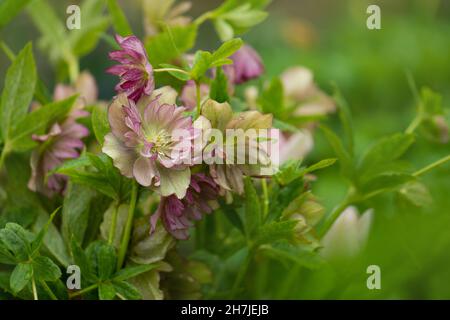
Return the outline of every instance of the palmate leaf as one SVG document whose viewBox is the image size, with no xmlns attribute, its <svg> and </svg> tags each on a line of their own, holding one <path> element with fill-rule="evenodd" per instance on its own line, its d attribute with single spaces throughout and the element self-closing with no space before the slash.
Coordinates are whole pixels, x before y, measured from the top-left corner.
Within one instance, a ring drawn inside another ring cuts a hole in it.
<svg viewBox="0 0 450 320">
<path fill-rule="evenodd" d="M 37 78 L 34 58 L 33 56 L 31 43 L 29 43 L 21 51 L 8 69 L 5 80 L 5 85 L 2 94 L 0 105 L 0 141 L 7 143 L 11 137 L 12 131 L 17 124 L 24 118 L 27 112 L 33 96 Z"/>
</svg>

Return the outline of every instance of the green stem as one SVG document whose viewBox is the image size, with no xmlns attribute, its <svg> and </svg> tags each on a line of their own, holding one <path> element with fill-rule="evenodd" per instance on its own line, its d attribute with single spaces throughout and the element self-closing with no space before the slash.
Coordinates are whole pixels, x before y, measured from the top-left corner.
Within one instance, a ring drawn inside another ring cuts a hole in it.
<svg viewBox="0 0 450 320">
<path fill-rule="evenodd" d="M 189 72 L 186 71 L 181 69 L 175 68 L 156 68 L 158 69 L 153 69 L 153 72 L 170 72 L 170 71 L 183 73 L 189 75 Z"/>
<path fill-rule="evenodd" d="M 229 298 L 233 298 L 235 299 L 240 286 L 246 274 L 252 259 L 254 249 L 252 246 L 249 250 L 249 251 L 243 264 L 240 268 L 237 276 L 234 282 L 231 292 L 231 297 Z"/>
<path fill-rule="evenodd" d="M 112 220 L 109 233 L 108 242 L 110 244 L 112 244 L 114 240 L 114 236 L 116 232 L 117 220 L 119 207 L 120 203 L 118 202 L 114 204 L 114 206 L 112 216 Z"/>
<path fill-rule="evenodd" d="M 198 82 L 196 82 L 196 96 L 197 106 L 196 108 L 197 112 L 196 117 L 197 119 L 200 115 L 201 109 L 200 101 L 201 103 L 200 90 L 200 83 Z"/>
<path fill-rule="evenodd" d="M 34 300 L 39 300 L 38 297 L 36 285 L 34 274 L 32 276 L 32 288 Z"/>
<path fill-rule="evenodd" d="M 196 24 L 198 26 L 205 22 L 207 20 L 214 17 L 214 12 L 209 11 L 201 15 L 196 19 L 194 20 L 194 24 Z"/>
<path fill-rule="evenodd" d="M 134 213 L 137 200 L 138 189 L 138 185 L 135 180 L 133 183 L 131 196 L 127 219 L 119 250 L 117 264 L 117 270 L 120 270 L 124 262 L 126 253 L 127 251 L 130 237 L 133 223 Z"/>
<path fill-rule="evenodd" d="M 84 294 L 93 290 L 97 288 L 98 286 L 98 284 L 94 284 L 86 288 L 76 292 L 69 294 L 69 298 L 71 298 Z"/>
<path fill-rule="evenodd" d="M 405 131 L 406 134 L 410 134 L 414 132 L 421 123 L 422 122 L 422 118 L 421 113 L 418 113 L 416 116 Z"/>
<path fill-rule="evenodd" d="M 52 300 L 58 300 L 57 298 L 52 291 L 48 286 L 46 282 L 44 281 L 40 281 L 41 284 L 45 290 Z"/>
<path fill-rule="evenodd" d="M 413 176 L 417 177 L 424 174 L 437 167 L 445 163 L 450 161 L 450 155 L 448 155 L 444 157 L 419 170 L 414 173 L 413 172 Z"/>
</svg>

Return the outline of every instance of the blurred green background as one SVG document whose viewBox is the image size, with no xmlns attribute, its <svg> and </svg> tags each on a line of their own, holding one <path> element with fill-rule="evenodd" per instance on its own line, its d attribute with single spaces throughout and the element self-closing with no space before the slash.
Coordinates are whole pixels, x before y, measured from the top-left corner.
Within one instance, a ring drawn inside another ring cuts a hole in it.
<svg viewBox="0 0 450 320">
<path fill-rule="evenodd" d="M 404 130 L 414 116 L 415 108 L 414 98 L 406 78 L 407 71 L 412 75 L 418 87 L 427 86 L 443 95 L 444 106 L 450 107 L 450 0 L 387 0 L 383 1 L 347 0 L 274 0 L 269 7 L 269 19 L 242 37 L 261 53 L 266 67 L 265 79 L 276 76 L 289 66 L 302 65 L 313 70 L 317 82 L 325 91 L 330 92 L 332 83 L 336 83 L 351 106 L 354 118 L 357 150 L 361 151 L 382 135 Z M 294 269 L 289 272 L 271 272 L 263 279 L 265 283 L 256 285 L 252 298 L 291 298 L 314 299 L 324 298 L 337 299 L 345 298 L 362 299 L 371 298 L 392 299 L 450 299 L 450 190 L 450 166 L 446 165 L 431 172 L 424 179 L 435 201 L 430 207 L 420 208 L 394 206 L 394 196 L 381 196 L 374 198 L 368 206 L 375 209 L 375 216 L 367 247 L 358 257 L 330 265 L 320 270 L 312 271 Z M 104 69 L 111 64 L 106 58 L 110 46 L 102 40 L 95 51 L 82 59 L 81 69 L 88 69 L 97 79 L 101 98 L 108 101 L 113 94 L 115 78 L 105 74 Z M 343 198 L 346 187 L 335 166 L 319 173 L 313 189 L 328 211 Z M 37 39 L 39 34 L 24 11 L 0 32 L 0 39 L 6 42 L 16 53 L 28 41 Z M 418 141 L 407 155 L 418 169 L 450 153 L 450 144 L 438 145 L 418 137 Z M 138 36 L 143 34 L 140 0 L 119 1 Z M 54 73 L 45 54 L 35 47 L 39 73 L 49 88 L 54 86 Z M 315 148 L 305 161 L 311 163 L 326 157 L 333 157 L 333 153 L 322 136 L 317 132 L 315 139 Z M 219 42 L 210 24 L 202 25 L 196 48 L 208 49 L 215 48 Z M 366 267 L 373 264 L 381 266 L 382 290 L 368 290 L 366 286 Z M 366 26 L 368 4 L 378 4 L 381 8 L 381 30 L 368 30 Z M 191 14 L 195 17 L 205 11 L 216 7 L 221 1 L 194 0 Z M 65 7 L 78 1 L 49 0 L 63 20 L 65 16 Z M 0 86 L 3 86 L 4 76 L 9 60 L 0 52 Z M 269 285 L 282 282 L 283 286 L 279 292 L 268 292 Z M 330 124 L 338 130 L 338 120 L 331 116 Z M 359 208 L 362 213 L 367 208 Z"/>
</svg>

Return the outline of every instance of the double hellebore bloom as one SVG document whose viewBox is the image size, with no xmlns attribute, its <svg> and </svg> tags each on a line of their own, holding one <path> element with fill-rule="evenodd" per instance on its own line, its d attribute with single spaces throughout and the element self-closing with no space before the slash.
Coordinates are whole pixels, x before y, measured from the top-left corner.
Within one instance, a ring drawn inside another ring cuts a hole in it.
<svg viewBox="0 0 450 320">
<path fill-rule="evenodd" d="M 64 191 L 67 180 L 66 176 L 58 174 L 54 174 L 46 177 L 47 173 L 62 164 L 64 160 L 71 159 L 79 157 L 79 150 L 83 149 L 84 145 L 82 138 L 86 137 L 89 133 L 87 128 L 76 122 L 76 119 L 86 115 L 83 110 L 76 109 L 61 123 L 54 123 L 47 134 L 41 135 L 33 135 L 32 139 L 39 143 L 39 147 L 32 153 L 31 160 L 31 164 L 32 174 L 27 186 L 32 190 L 39 192 L 49 197 L 56 193 L 60 193 Z"/>
<path fill-rule="evenodd" d="M 149 61 L 144 47 L 141 41 L 135 36 L 122 37 L 116 34 L 115 38 L 122 50 L 114 51 L 109 53 L 110 59 L 117 61 L 121 64 L 106 69 L 108 73 L 116 75 L 120 77 L 120 82 L 116 85 L 115 90 L 119 93 L 124 92 L 128 98 L 136 102 L 144 95 L 150 96 L 154 88 L 153 69 Z"/>
<path fill-rule="evenodd" d="M 151 218 L 151 232 L 154 232 L 158 219 L 160 218 L 166 230 L 178 239 L 187 239 L 189 235 L 188 229 L 193 226 L 192 220 L 200 220 L 204 214 L 210 214 L 217 205 L 216 200 L 219 193 L 219 187 L 212 178 L 203 173 L 197 173 L 192 175 L 189 187 L 184 198 L 179 199 L 174 195 L 167 197 L 163 197 L 156 212 Z"/>
<path fill-rule="evenodd" d="M 154 91 L 152 97 L 143 97 L 136 103 L 124 94 L 118 95 L 108 109 L 108 117 L 112 132 L 106 135 L 102 151 L 112 158 L 115 166 L 120 170 L 122 174 L 130 178 L 134 177 L 140 185 L 157 188 L 163 197 L 174 194 L 179 198 L 183 198 L 190 183 L 190 154 L 186 152 L 175 152 L 183 149 L 182 145 L 191 144 L 195 137 L 191 118 L 183 115 L 185 108 L 175 106 L 176 95 L 171 87 L 164 87 Z"/>
<path fill-rule="evenodd" d="M 232 83 L 236 84 L 240 84 L 255 78 L 259 77 L 264 71 L 264 67 L 261 58 L 257 52 L 253 48 L 248 45 L 244 45 L 230 57 L 234 64 L 224 66 L 224 70 L 228 78 Z"/>
</svg>

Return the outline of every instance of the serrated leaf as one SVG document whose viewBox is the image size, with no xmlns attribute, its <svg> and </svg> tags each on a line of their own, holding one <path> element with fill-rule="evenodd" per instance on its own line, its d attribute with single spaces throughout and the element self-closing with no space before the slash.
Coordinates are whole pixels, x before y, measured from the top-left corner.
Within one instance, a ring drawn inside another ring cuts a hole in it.
<svg viewBox="0 0 450 320">
<path fill-rule="evenodd" d="M 129 267 L 124 268 L 117 272 L 112 278 L 116 281 L 122 281 L 139 275 L 143 273 L 147 272 L 156 268 L 158 264 L 149 264 L 147 265 L 141 265 Z"/>
<path fill-rule="evenodd" d="M 88 256 L 91 262 L 95 267 L 96 272 L 100 280 L 107 280 L 111 279 L 116 267 L 116 255 L 114 247 L 102 241 L 96 241 L 89 246 L 87 250 Z"/>
<path fill-rule="evenodd" d="M 395 160 L 401 157 L 409 148 L 415 140 L 412 134 L 397 133 L 397 134 L 382 138 L 369 148 L 361 158 L 358 163 L 357 169 L 358 175 L 361 180 L 365 180 L 371 177 L 371 176 L 385 172 L 389 170 L 389 165 Z"/>
<path fill-rule="evenodd" d="M 417 207 L 426 207 L 431 205 L 433 201 L 432 197 L 427 187 L 423 184 L 418 181 L 412 181 L 403 185 L 397 193 L 405 200 Z"/>
<path fill-rule="evenodd" d="M 111 300 L 115 297 L 116 293 L 116 291 L 114 287 L 111 283 L 107 282 L 103 282 L 105 283 L 101 283 L 99 287 L 99 296 L 100 300 Z"/>
<path fill-rule="evenodd" d="M 272 243 L 281 240 L 289 240 L 293 238 L 294 233 L 294 229 L 297 224 L 297 221 L 291 220 L 290 221 L 272 222 L 264 225 L 259 229 L 258 234 L 255 240 L 255 243 L 259 244 Z"/>
<path fill-rule="evenodd" d="M 246 177 L 244 181 L 245 202 L 244 207 L 245 208 L 244 215 L 244 226 L 246 233 L 247 237 L 252 237 L 255 232 L 261 224 L 261 209 L 260 200 L 253 185 L 251 178 Z"/>
<path fill-rule="evenodd" d="M 14 225 L 21 228 L 20 226 L 12 223 L 8 223 L 6 227 L 0 231 L 0 241 L 3 243 L 4 247 L 11 251 L 18 260 L 25 260 L 28 256 L 30 248 L 26 238 L 20 236 L 13 230 L 10 227 Z"/>
<path fill-rule="evenodd" d="M 61 272 L 59 268 L 50 258 L 43 256 L 38 256 L 33 260 L 32 265 L 33 269 L 33 273 L 37 281 L 50 281 L 50 282 L 58 280 L 62 276 Z"/>
<path fill-rule="evenodd" d="M 80 267 L 81 273 L 82 278 L 85 278 L 87 281 L 91 283 L 95 282 L 97 278 L 92 267 L 89 259 L 87 255 L 83 250 L 75 238 L 73 237 L 71 240 L 70 244 L 71 248 L 71 252 L 74 260 L 74 263 Z"/>
<path fill-rule="evenodd" d="M 286 242 L 282 242 L 269 245 L 265 245 L 260 247 L 260 251 L 275 260 L 283 262 L 289 267 L 289 263 L 293 263 L 310 269 L 315 269 L 319 267 L 323 264 L 323 259 L 315 252 L 308 247 L 298 246 L 292 245 Z"/>
<path fill-rule="evenodd" d="M 19 263 L 14 269 L 11 275 L 10 280 L 10 288 L 16 293 L 20 291 L 29 283 L 31 279 L 33 274 L 33 270 L 31 264 L 27 263 Z"/>
<path fill-rule="evenodd" d="M 33 56 L 31 43 L 29 43 L 21 51 L 8 69 L 5 79 L 5 83 L 0 104 L 0 129 L 1 135 L 6 144 L 11 137 L 12 130 L 25 116 L 27 112 L 33 96 L 37 78 L 34 58 Z"/>
<path fill-rule="evenodd" d="M 132 300 L 141 300 L 142 296 L 138 290 L 132 285 L 124 281 L 113 281 L 113 285 L 115 289 L 117 294 L 121 299 Z"/>
</svg>

